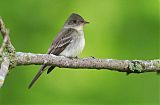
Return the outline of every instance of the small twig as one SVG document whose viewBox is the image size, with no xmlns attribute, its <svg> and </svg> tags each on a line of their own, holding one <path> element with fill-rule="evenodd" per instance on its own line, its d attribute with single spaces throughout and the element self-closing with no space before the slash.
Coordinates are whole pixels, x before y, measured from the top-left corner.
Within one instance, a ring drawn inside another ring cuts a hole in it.
<svg viewBox="0 0 160 105">
<path fill-rule="evenodd" d="M 10 62 L 8 56 L 7 55 L 9 54 L 5 53 L 4 52 L 5 47 L 6 48 L 9 41 L 9 32 L 5 27 L 5 26 L 1 17 L 0 18 L 0 31 L 2 35 L 3 39 L 3 40 L 2 44 L 0 48 L 0 56 L 2 57 L 2 61 L 0 69 L 0 87 L 2 87 L 7 74 L 8 74 L 9 70 L 9 66 Z"/>
<path fill-rule="evenodd" d="M 3 40 L 3 42 L 0 48 L 0 56 L 2 56 L 3 51 L 5 48 L 7 43 L 8 37 L 6 35 Z"/>
<path fill-rule="evenodd" d="M 6 46 L 7 43 L 9 39 L 9 35 L 8 37 L 9 32 L 5 27 L 5 26 L 1 17 L 0 18 L 0 30 L 2 34 L 3 38 L 3 42 L 0 48 L 0 55 L 2 56 L 3 51 Z"/>
<path fill-rule="evenodd" d="M 0 18 L 0 31 L 3 37 L 3 42 L 0 48 L 0 54 L 1 56 L 4 49 L 5 47 L 8 51 L 9 52 L 14 52 L 15 54 L 15 49 L 12 44 L 10 40 L 9 34 L 9 30 L 6 28 L 4 23 L 1 17 Z"/>
<path fill-rule="evenodd" d="M 9 32 L 10 31 L 6 28 L 4 23 L 3 22 L 2 18 L 0 16 L 0 31 L 2 35 L 3 39 L 3 40 L 2 44 L 0 48 L 0 57 L 2 57 L 2 61 L 0 71 L 0 86 L 1 88 L 7 75 L 9 71 L 9 67 L 14 67 L 12 66 L 16 64 L 15 60 L 16 60 L 15 50 L 13 46 L 10 41 Z"/>
</svg>

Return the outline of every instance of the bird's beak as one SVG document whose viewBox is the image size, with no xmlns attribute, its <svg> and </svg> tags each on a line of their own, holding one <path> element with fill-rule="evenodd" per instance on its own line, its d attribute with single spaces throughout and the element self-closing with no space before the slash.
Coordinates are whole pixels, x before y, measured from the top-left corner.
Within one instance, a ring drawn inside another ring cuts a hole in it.
<svg viewBox="0 0 160 105">
<path fill-rule="evenodd" d="M 84 21 L 84 24 L 89 24 L 91 22 Z"/>
</svg>

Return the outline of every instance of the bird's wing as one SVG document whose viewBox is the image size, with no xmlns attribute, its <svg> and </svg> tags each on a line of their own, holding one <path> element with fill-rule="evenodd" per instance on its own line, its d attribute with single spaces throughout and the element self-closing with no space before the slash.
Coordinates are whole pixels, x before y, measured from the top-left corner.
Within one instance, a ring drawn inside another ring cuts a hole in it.
<svg viewBox="0 0 160 105">
<path fill-rule="evenodd" d="M 58 55 L 69 45 L 72 40 L 72 35 L 70 35 L 78 31 L 75 31 L 77 30 L 70 28 L 66 28 L 68 29 L 64 29 L 61 31 L 53 42 L 51 46 L 48 51 L 48 54 L 51 54 Z"/>
<path fill-rule="evenodd" d="M 72 35 L 70 34 L 75 34 L 73 33 L 78 32 L 76 30 L 71 28 L 66 28 L 68 29 L 63 29 L 59 34 L 55 40 L 55 42 L 54 40 L 50 48 L 49 49 L 48 54 L 51 54 L 58 55 L 69 45 L 72 40 Z M 50 66 L 47 72 L 48 75 L 55 67 L 56 66 Z"/>
<path fill-rule="evenodd" d="M 71 28 L 66 28 L 68 29 L 61 29 L 63 30 L 59 33 L 58 34 L 58 35 L 54 41 L 53 42 L 51 46 L 48 51 L 48 54 L 51 54 L 58 55 L 69 45 L 72 40 L 72 35 L 70 34 L 74 34 L 72 33 L 76 32 L 76 30 Z M 42 65 L 40 69 L 36 75 L 31 82 L 28 88 L 31 88 L 32 86 L 35 82 L 41 75 L 44 71 L 47 66 L 48 65 L 43 64 L 45 65 Z M 53 66 L 49 67 L 52 68 L 52 69 L 49 69 L 49 71 L 47 73 L 51 72 L 53 68 L 55 67 Z"/>
</svg>

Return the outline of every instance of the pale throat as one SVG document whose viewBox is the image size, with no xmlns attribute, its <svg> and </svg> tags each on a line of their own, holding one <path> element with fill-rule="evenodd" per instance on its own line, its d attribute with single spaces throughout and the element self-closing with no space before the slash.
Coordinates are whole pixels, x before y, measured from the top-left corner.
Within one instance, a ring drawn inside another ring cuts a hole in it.
<svg viewBox="0 0 160 105">
<path fill-rule="evenodd" d="M 77 26 L 65 26 L 65 28 L 72 28 L 78 31 L 83 31 L 83 27 L 85 27 L 83 25 L 79 25 Z"/>
<path fill-rule="evenodd" d="M 72 27 L 75 29 L 79 31 L 83 31 L 83 25 L 79 25 L 79 26 Z"/>
</svg>

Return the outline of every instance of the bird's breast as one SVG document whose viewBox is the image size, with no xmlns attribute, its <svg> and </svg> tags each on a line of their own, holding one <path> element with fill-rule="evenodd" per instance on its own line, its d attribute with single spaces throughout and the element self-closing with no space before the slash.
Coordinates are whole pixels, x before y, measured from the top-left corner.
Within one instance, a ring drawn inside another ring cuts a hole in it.
<svg viewBox="0 0 160 105">
<path fill-rule="evenodd" d="M 75 57 L 80 55 L 83 50 L 83 49 L 85 45 L 85 40 L 83 31 L 79 31 L 78 33 L 72 36 L 72 40 L 70 44 L 60 53 L 60 55 L 68 57 Z"/>
</svg>

